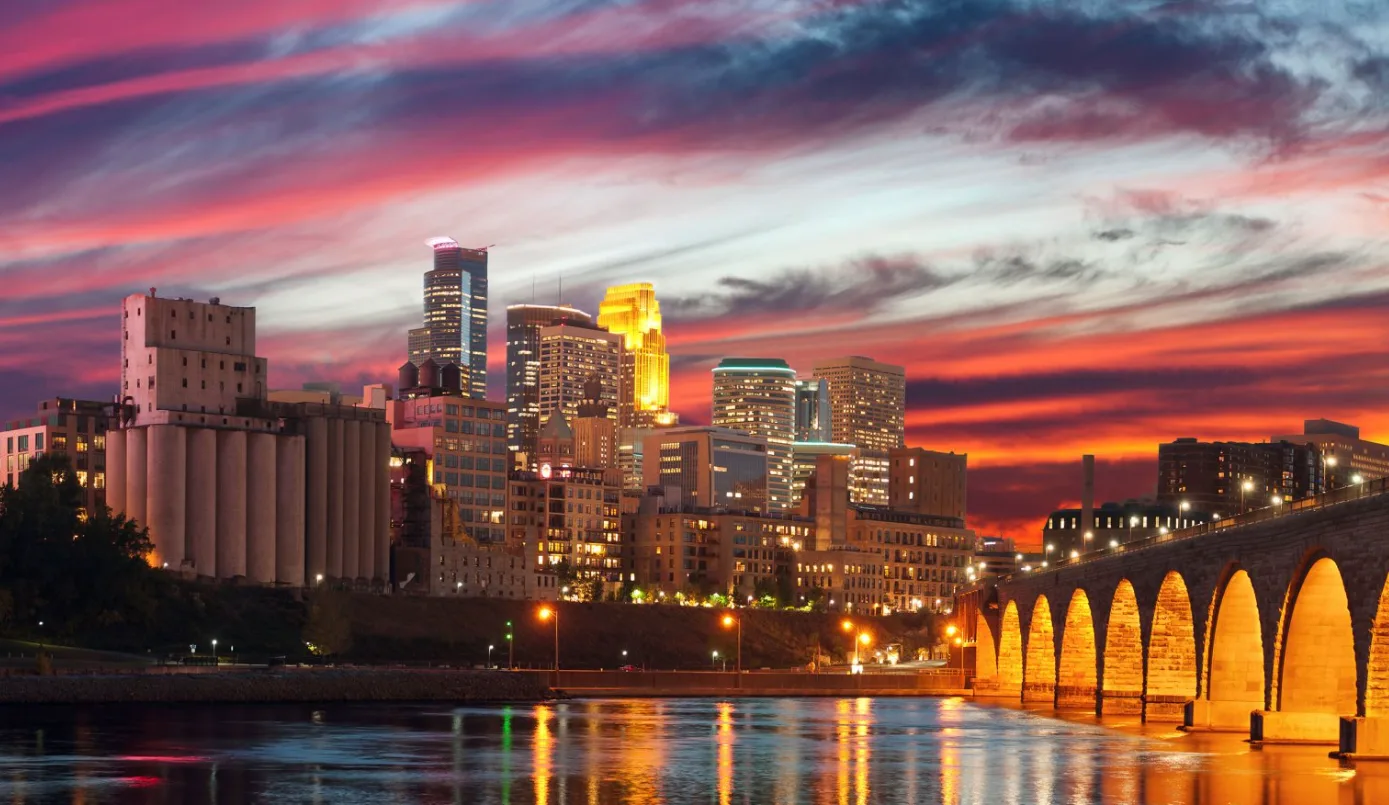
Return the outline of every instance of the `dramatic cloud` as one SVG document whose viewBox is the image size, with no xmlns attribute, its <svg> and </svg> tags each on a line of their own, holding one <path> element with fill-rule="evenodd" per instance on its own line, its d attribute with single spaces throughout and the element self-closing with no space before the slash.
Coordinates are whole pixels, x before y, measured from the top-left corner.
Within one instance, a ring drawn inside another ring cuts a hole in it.
<svg viewBox="0 0 1389 805">
<path fill-rule="evenodd" d="M 653 280 L 664 303 L 674 360 L 673 397 L 688 422 L 708 418 L 708 367 L 727 354 L 781 355 L 802 370 L 830 354 L 867 354 L 909 367 L 912 442 L 972 453 L 971 506 L 983 528 L 1032 538 L 1041 515 L 1070 496 L 1074 457 L 1096 451 L 1115 468 L 1113 497 L 1148 494 L 1152 445 L 1177 433 L 1258 438 L 1319 414 L 1355 420 L 1371 435 L 1389 439 L 1385 350 L 1389 281 L 1385 198 L 1389 196 L 1389 12 L 1373 5 L 998 0 L 224 0 L 19 0 L 0 7 L 0 409 L 21 416 L 46 394 L 109 395 L 117 380 L 119 298 L 144 290 L 255 305 L 273 384 L 389 379 L 418 315 L 424 238 L 447 233 L 492 250 L 494 393 L 504 360 L 500 310 L 508 303 L 556 298 L 592 308 L 607 283 Z"/>
</svg>

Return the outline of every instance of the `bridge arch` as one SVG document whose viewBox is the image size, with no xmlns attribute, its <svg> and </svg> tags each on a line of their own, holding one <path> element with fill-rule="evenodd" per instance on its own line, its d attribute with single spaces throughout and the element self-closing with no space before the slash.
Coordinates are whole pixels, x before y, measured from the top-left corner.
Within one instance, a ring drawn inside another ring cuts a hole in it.
<svg viewBox="0 0 1389 805">
<path fill-rule="evenodd" d="M 1128 579 L 1121 579 L 1116 587 L 1109 611 L 1103 660 L 1103 677 L 1101 711 L 1106 714 L 1141 713 L 1144 687 L 1143 648 L 1139 608 L 1133 585 Z"/>
<path fill-rule="evenodd" d="M 998 660 L 995 641 L 987 620 L 981 611 L 976 617 L 975 640 L 975 678 L 981 683 L 985 683 L 980 687 L 992 687 L 998 676 Z"/>
<path fill-rule="evenodd" d="M 1328 716 L 1355 715 L 1357 707 L 1357 668 L 1349 603 L 1340 569 L 1335 561 L 1322 552 L 1311 556 L 1287 594 L 1278 653 L 1276 658 L 1278 683 L 1275 700 L 1278 712 L 1323 714 Z M 1335 729 L 1335 722 L 1328 721 L 1329 727 Z"/>
<path fill-rule="evenodd" d="M 1086 590 L 1077 587 L 1072 594 L 1063 625 L 1060 662 L 1056 685 L 1056 702 L 1058 707 L 1073 707 L 1094 710 L 1096 703 L 1096 691 L 1098 683 L 1098 670 L 1096 640 L 1092 610 Z"/>
<path fill-rule="evenodd" d="M 1365 693 L 1365 716 L 1370 717 L 1382 717 L 1389 716 L 1389 578 L 1386 579 L 1378 601 L 1372 629 Z"/>
<path fill-rule="evenodd" d="M 1024 666 L 1023 701 L 1055 702 L 1056 664 L 1055 637 L 1049 601 L 1045 595 L 1038 595 L 1033 608 L 1026 646 L 1026 661 Z"/>
<path fill-rule="evenodd" d="M 1231 565 L 1225 572 L 1210 605 L 1205 633 L 1206 650 L 1203 654 L 1201 696 L 1191 710 L 1187 726 L 1240 732 L 1248 729 L 1250 712 L 1263 709 L 1266 701 L 1265 652 L 1257 595 L 1248 572 L 1236 565 Z"/>
<path fill-rule="evenodd" d="M 997 669 L 998 690 L 1002 693 L 1022 694 L 1024 656 L 1018 607 L 1015 601 L 1009 600 L 1005 608 L 1000 623 L 1000 630 Z"/>
<path fill-rule="evenodd" d="M 1147 651 L 1147 681 L 1145 691 L 1145 720 L 1181 720 L 1184 716 L 1186 703 L 1196 697 L 1197 666 L 1193 615 L 1186 581 L 1178 571 L 1170 571 L 1165 576 L 1159 590 L 1154 608 Z"/>
</svg>

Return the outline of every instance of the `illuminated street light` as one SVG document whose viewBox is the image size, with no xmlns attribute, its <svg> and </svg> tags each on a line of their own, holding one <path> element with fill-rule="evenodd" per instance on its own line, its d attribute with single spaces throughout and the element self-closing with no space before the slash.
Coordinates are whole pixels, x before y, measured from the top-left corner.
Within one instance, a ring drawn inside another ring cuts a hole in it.
<svg viewBox="0 0 1389 805">
<path fill-rule="evenodd" d="M 560 669 L 559 652 L 559 613 L 557 608 L 553 608 L 549 606 L 542 606 L 538 612 L 538 617 L 541 621 L 545 621 L 553 619 L 554 625 L 554 670 L 556 674 L 556 681 L 558 684 L 558 673 Z"/>
<path fill-rule="evenodd" d="M 946 633 L 948 637 L 953 637 L 957 634 L 958 630 L 957 626 L 953 624 L 949 624 L 946 629 Z"/>
<path fill-rule="evenodd" d="M 1069 554 L 1069 558 L 1074 559 L 1078 558 L 1079 554 L 1078 550 L 1072 549 Z"/>
<path fill-rule="evenodd" d="M 1274 495 L 1272 498 L 1271 503 L 1274 508 L 1279 507 L 1284 503 L 1283 498 L 1279 495 Z"/>
<path fill-rule="evenodd" d="M 1094 535 L 1092 531 L 1086 531 L 1083 536 L 1085 542 L 1087 543 L 1093 539 Z"/>
<path fill-rule="evenodd" d="M 1119 547 L 1119 543 L 1117 539 L 1111 539 L 1108 546 L 1112 549 Z"/>
<path fill-rule="evenodd" d="M 737 633 L 737 647 L 735 663 L 735 673 L 741 673 L 741 644 L 742 640 L 741 617 L 735 618 L 733 615 L 727 614 L 722 617 L 722 624 L 724 628 L 734 628 L 736 625 Z"/>
<path fill-rule="evenodd" d="M 1245 497 L 1246 493 L 1253 491 L 1254 487 L 1252 480 L 1246 479 L 1241 483 L 1240 490 L 1241 490 L 1240 505 L 1240 513 L 1242 514 L 1246 512 Z"/>
<path fill-rule="evenodd" d="M 1362 484 L 1365 481 L 1362 475 L 1357 473 L 1351 476 L 1351 480 L 1353 484 L 1358 485 Z"/>
</svg>

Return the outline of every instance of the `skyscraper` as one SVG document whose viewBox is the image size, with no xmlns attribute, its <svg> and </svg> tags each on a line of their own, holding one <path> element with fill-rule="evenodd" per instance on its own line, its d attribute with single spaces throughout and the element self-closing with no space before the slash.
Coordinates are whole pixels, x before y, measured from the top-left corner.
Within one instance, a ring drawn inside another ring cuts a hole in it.
<svg viewBox="0 0 1389 805">
<path fill-rule="evenodd" d="M 580 405 L 593 398 L 591 384 L 596 382 L 598 391 L 597 400 L 608 406 L 608 415 L 615 423 L 622 403 L 620 376 L 622 336 L 588 326 L 566 323 L 539 328 L 539 411 L 541 421 L 547 421 L 556 410 L 563 411 L 570 422 L 577 419 Z"/>
<path fill-rule="evenodd" d="M 714 369 L 712 426 L 736 430 L 767 440 L 768 479 L 767 483 L 768 511 L 775 513 L 789 510 L 793 504 L 791 491 L 792 471 L 791 447 L 795 433 L 796 387 L 795 372 L 784 360 L 757 358 L 727 358 Z"/>
<path fill-rule="evenodd" d="M 645 438 L 644 486 L 661 488 L 668 506 L 712 508 L 718 507 L 744 511 L 767 511 L 768 461 L 766 440 L 726 428 L 693 426 L 657 430 Z"/>
<path fill-rule="evenodd" d="M 851 473 L 851 495 L 854 502 L 875 505 L 888 505 L 888 450 L 904 446 L 906 395 L 905 368 L 882 363 L 860 356 L 850 356 L 817 363 L 813 375 L 828 381 L 831 411 L 831 438 L 833 442 L 855 444 L 860 450 L 860 455 Z"/>
<path fill-rule="evenodd" d="M 590 314 L 566 305 L 543 305 L 522 304 L 507 307 L 507 440 L 510 451 L 525 454 L 531 461 L 536 452 L 536 436 L 541 427 L 540 406 L 540 332 L 542 328 L 564 324 L 595 329 Z"/>
<path fill-rule="evenodd" d="M 795 380 L 796 395 L 795 416 L 795 441 L 800 442 L 828 442 L 832 439 L 831 411 L 828 381 L 822 378 L 812 378 Z"/>
<path fill-rule="evenodd" d="M 424 327 L 410 330 L 408 337 L 409 360 L 418 365 L 430 357 L 440 366 L 454 362 L 465 372 L 464 386 L 470 396 L 481 399 L 486 395 L 488 288 L 488 254 L 486 250 L 466 249 L 450 238 L 436 237 L 425 241 L 433 250 L 434 268 L 424 274 Z"/>
<path fill-rule="evenodd" d="M 600 306 L 597 325 L 624 338 L 623 365 L 624 403 L 619 414 L 619 427 L 641 428 L 674 424 L 674 419 L 669 410 L 669 357 L 667 353 L 659 304 L 651 283 L 633 283 L 609 288 Z"/>
</svg>

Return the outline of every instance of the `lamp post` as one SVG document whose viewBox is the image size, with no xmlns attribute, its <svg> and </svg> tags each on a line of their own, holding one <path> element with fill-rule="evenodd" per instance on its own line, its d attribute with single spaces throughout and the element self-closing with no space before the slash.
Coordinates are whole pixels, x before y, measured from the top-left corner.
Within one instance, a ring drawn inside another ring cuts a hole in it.
<svg viewBox="0 0 1389 805">
<path fill-rule="evenodd" d="M 1179 529 L 1182 528 L 1183 517 L 1183 513 L 1190 510 L 1190 502 L 1183 500 L 1179 502 L 1178 511 L 1178 515 L 1176 527 Z"/>
<path fill-rule="evenodd" d="M 1322 457 L 1323 481 L 1323 486 L 1326 491 L 1331 491 L 1335 488 L 1328 468 L 1334 468 L 1337 464 L 1337 458 L 1333 455 L 1328 456 L 1323 452 Z"/>
<path fill-rule="evenodd" d="M 538 615 L 541 621 L 553 620 L 554 632 L 554 671 L 556 675 L 556 684 L 558 684 L 558 673 L 560 669 L 559 650 L 559 613 L 557 607 L 544 606 L 539 610 Z"/>
<path fill-rule="evenodd" d="M 1129 517 L 1128 541 L 1132 543 L 1132 535 L 1133 527 L 1138 524 L 1139 520 L 1138 516 L 1134 515 Z"/>
<path fill-rule="evenodd" d="M 489 669 L 492 667 L 492 653 L 495 647 L 493 644 L 489 644 L 488 648 L 488 652 L 487 665 Z"/>
<path fill-rule="evenodd" d="M 506 633 L 505 637 L 508 645 L 508 667 L 510 671 L 515 668 L 514 659 L 514 641 L 512 621 L 508 620 L 506 623 Z"/>
<path fill-rule="evenodd" d="M 1243 514 L 1246 512 L 1245 497 L 1246 493 L 1252 491 L 1254 487 L 1252 480 L 1246 479 L 1241 482 L 1240 489 L 1240 513 Z"/>
<path fill-rule="evenodd" d="M 741 673 L 741 644 L 742 640 L 741 617 L 735 617 L 731 614 L 723 615 L 722 622 L 724 628 L 737 628 L 737 643 L 735 665 L 735 673 Z"/>
<path fill-rule="evenodd" d="M 216 649 L 218 641 L 214 638 L 211 642 L 213 659 L 214 659 L 214 665 L 219 665 L 218 661 Z"/>
</svg>

